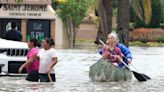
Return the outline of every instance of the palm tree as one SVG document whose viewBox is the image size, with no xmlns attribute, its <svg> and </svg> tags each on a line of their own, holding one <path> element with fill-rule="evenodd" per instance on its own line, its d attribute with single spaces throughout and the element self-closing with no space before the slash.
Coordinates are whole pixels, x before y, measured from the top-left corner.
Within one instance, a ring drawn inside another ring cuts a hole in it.
<svg viewBox="0 0 164 92">
<path fill-rule="evenodd" d="M 152 11 L 151 2 L 152 4 L 151 0 L 131 0 L 131 5 L 136 14 L 141 20 L 145 20 L 145 23 L 148 24 L 150 22 L 152 14 Z M 144 11 L 142 11 L 142 6 L 144 9 Z"/>
<path fill-rule="evenodd" d="M 118 9 L 117 24 L 117 32 L 119 36 L 121 42 L 127 46 L 128 46 L 128 42 L 129 38 L 128 36 L 129 24 L 129 18 L 130 16 L 129 17 L 130 13 L 129 15 L 130 11 L 129 12 L 130 5 L 131 5 L 136 14 L 140 19 L 145 21 L 146 25 L 147 24 L 151 22 L 152 12 L 152 0 L 118 0 Z M 161 16 L 163 16 L 164 16 L 164 0 L 156 0 L 156 2 L 160 2 L 161 6 L 161 10 L 162 14 Z M 142 12 L 142 8 L 143 6 L 143 10 Z M 164 17 L 163 17 L 163 21 L 164 21 Z"/>
<path fill-rule="evenodd" d="M 129 28 L 130 14 L 130 1 L 128 0 L 118 0 L 117 4 L 118 8 L 117 19 L 117 32 L 121 43 L 125 44 L 127 47 L 129 45 L 128 42 L 129 44 L 128 40 L 129 42 L 128 32 Z"/>
<path fill-rule="evenodd" d="M 129 23 L 130 13 L 129 8 L 130 10 L 130 5 L 132 6 L 135 12 L 142 21 L 143 19 L 147 22 L 145 23 L 149 23 L 151 18 L 151 0 L 118 0 L 117 4 L 118 6 L 117 26 L 118 24 L 117 29 L 118 29 L 117 32 L 119 36 L 120 40 L 120 42 L 121 42 L 127 46 L 128 46 L 128 37 Z M 99 2 L 99 16 L 100 20 L 99 24 L 100 24 L 99 26 L 97 38 L 98 40 L 98 38 L 103 39 L 105 40 L 109 32 L 110 33 L 112 30 L 112 0 L 98 0 Z M 144 11 L 145 11 L 143 15 L 143 12 L 141 10 L 141 4 L 145 5 L 144 6 Z M 162 1 L 164 0 L 160 0 Z M 144 15 L 146 16 L 143 16 Z"/>
<path fill-rule="evenodd" d="M 97 0 L 98 4 L 98 8 L 99 22 L 99 26 L 98 31 L 97 38 L 95 42 L 95 43 L 99 43 L 98 40 L 98 39 L 102 39 L 104 42 L 106 40 L 107 36 L 112 30 L 112 0 Z"/>
<path fill-rule="evenodd" d="M 128 34 L 129 28 L 130 12 L 130 4 L 133 8 L 133 9 L 138 17 L 142 20 L 145 20 L 145 23 L 149 23 L 151 19 L 151 13 L 152 15 L 151 11 L 152 13 L 151 8 L 151 0 L 118 0 L 117 4 L 118 6 L 117 22 L 117 32 L 121 43 L 126 44 L 124 45 L 129 46 L 129 41 L 128 43 L 129 39 Z M 144 11 L 145 12 L 142 12 L 141 5 L 143 5 Z"/>
<path fill-rule="evenodd" d="M 161 15 L 162 17 L 163 15 L 162 20 L 164 24 L 164 0 L 159 0 L 161 5 Z"/>
<path fill-rule="evenodd" d="M 161 12 L 161 16 L 164 16 L 164 0 L 135 0 L 131 0 L 131 5 L 137 16 L 142 20 L 144 20 L 147 25 L 151 20 L 152 14 L 152 3 L 153 1 L 156 2 L 160 2 Z M 141 7 L 145 8 L 144 9 L 144 10 L 143 12 Z M 162 17 L 163 23 L 164 21 L 164 17 Z"/>
</svg>

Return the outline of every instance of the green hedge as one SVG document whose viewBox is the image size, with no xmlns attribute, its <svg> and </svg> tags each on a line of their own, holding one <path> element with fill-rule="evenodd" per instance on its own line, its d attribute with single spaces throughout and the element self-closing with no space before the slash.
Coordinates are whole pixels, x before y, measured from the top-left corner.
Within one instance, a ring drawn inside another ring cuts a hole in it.
<svg viewBox="0 0 164 92">
<path fill-rule="evenodd" d="M 160 35 L 162 36 L 158 36 L 156 39 L 157 42 L 164 42 L 164 35 Z"/>
</svg>

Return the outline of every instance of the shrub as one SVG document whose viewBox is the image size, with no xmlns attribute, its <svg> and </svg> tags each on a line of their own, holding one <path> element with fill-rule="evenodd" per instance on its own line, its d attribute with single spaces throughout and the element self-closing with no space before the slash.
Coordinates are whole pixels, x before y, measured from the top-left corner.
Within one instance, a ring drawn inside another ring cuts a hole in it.
<svg viewBox="0 0 164 92">
<path fill-rule="evenodd" d="M 163 35 L 156 37 L 156 41 L 159 42 L 164 42 L 164 35 Z"/>
<path fill-rule="evenodd" d="M 132 41 L 140 41 L 145 43 L 148 42 L 154 42 L 158 40 L 159 41 L 161 40 L 164 41 L 162 40 L 163 38 L 162 34 L 163 36 L 164 34 L 164 30 L 160 29 L 156 29 L 146 28 L 139 28 L 137 29 L 136 29 L 132 31 L 129 32 L 129 40 Z M 162 36 L 162 38 L 160 37 Z"/>
</svg>

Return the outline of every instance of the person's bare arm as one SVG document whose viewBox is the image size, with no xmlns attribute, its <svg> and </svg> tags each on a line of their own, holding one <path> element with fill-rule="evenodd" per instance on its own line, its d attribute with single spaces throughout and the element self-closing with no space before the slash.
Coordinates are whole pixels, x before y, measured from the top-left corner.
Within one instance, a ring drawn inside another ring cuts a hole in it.
<svg viewBox="0 0 164 92">
<path fill-rule="evenodd" d="M 51 64 L 49 65 L 46 71 L 46 73 L 49 73 L 54 66 L 54 64 L 55 66 L 58 61 L 57 57 L 53 57 L 52 60 Z"/>
<path fill-rule="evenodd" d="M 35 55 L 30 58 L 19 68 L 18 72 L 21 73 L 23 69 L 27 67 L 29 65 L 35 60 L 36 60 L 37 56 L 38 55 Z"/>
</svg>

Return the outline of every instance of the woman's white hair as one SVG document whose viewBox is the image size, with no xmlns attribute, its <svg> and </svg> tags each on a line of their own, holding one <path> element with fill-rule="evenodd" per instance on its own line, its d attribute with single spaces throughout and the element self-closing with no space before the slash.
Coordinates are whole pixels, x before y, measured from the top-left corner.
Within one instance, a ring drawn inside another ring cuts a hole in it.
<svg viewBox="0 0 164 92">
<path fill-rule="evenodd" d="M 117 33 L 114 31 L 112 32 L 108 35 L 112 35 L 115 39 L 116 43 L 120 42 L 119 41 L 119 39 Z"/>
</svg>

